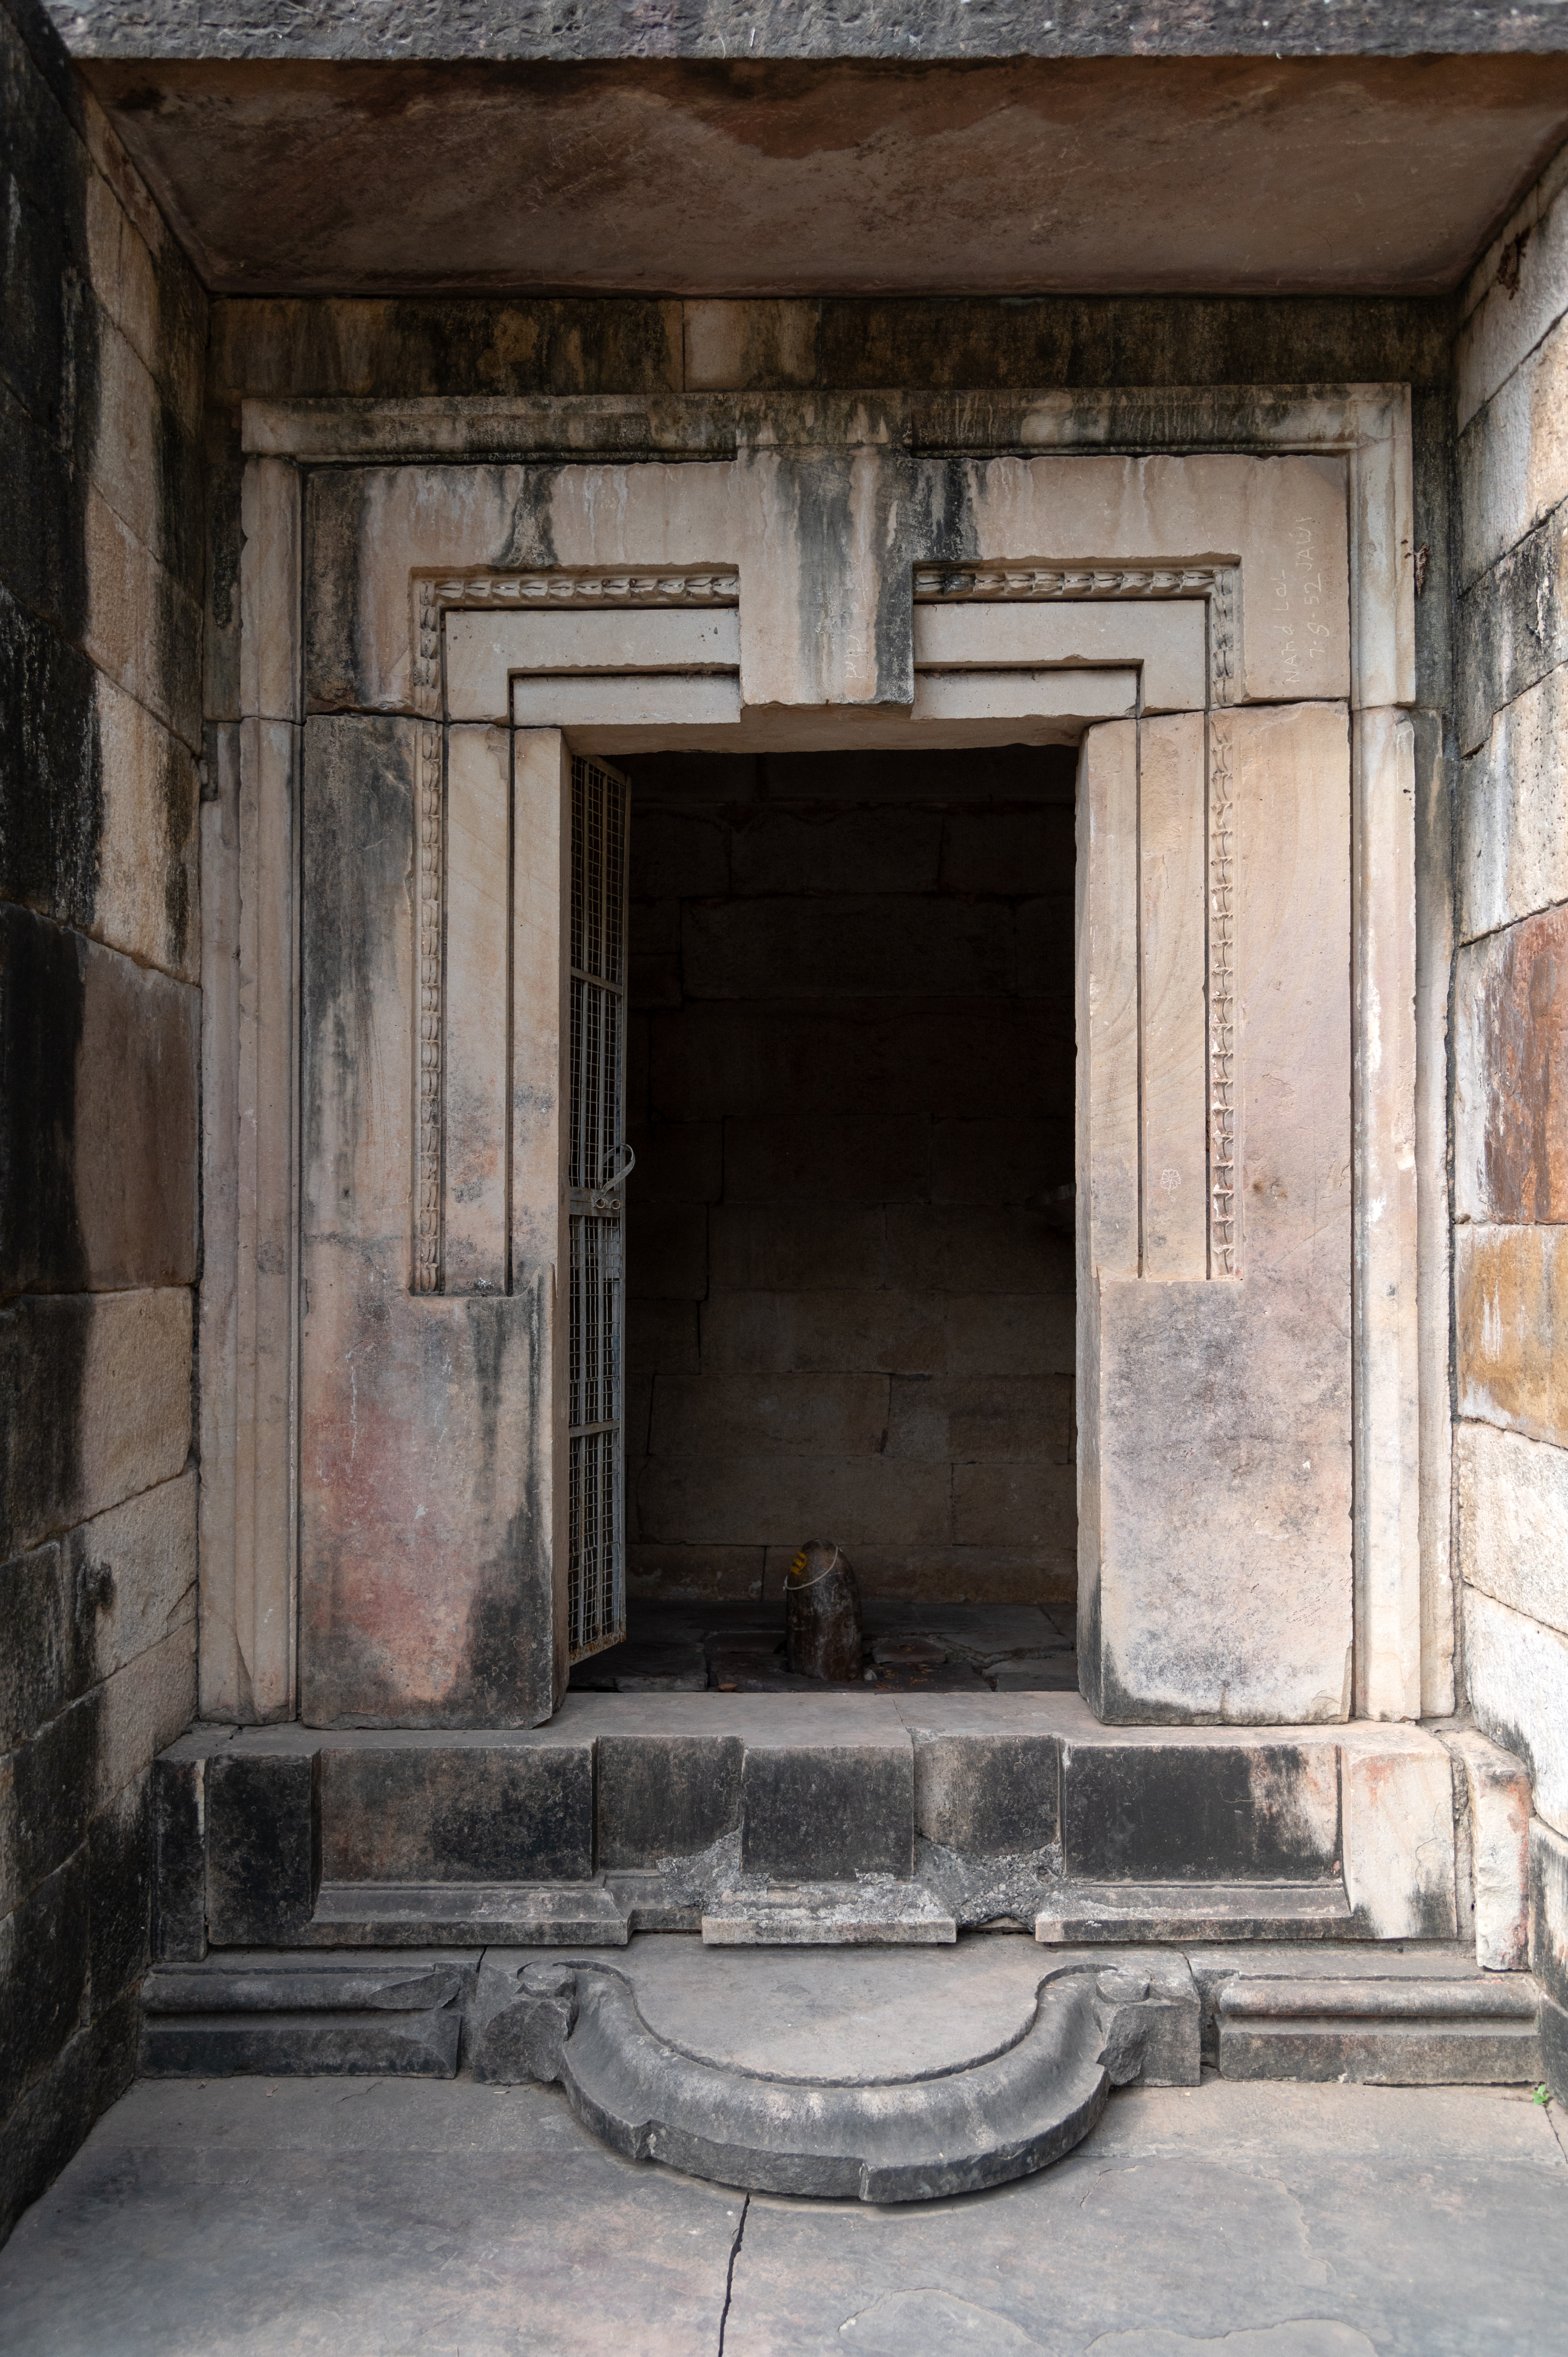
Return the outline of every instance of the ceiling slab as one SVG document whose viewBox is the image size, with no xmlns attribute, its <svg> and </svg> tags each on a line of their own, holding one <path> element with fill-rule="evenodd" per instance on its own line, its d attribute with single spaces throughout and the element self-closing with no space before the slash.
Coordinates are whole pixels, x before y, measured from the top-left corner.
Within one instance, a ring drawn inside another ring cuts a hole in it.
<svg viewBox="0 0 1568 2357">
<path fill-rule="evenodd" d="M 1568 131 L 1568 56 L 1465 58 L 997 60 L 974 64 L 609 62 L 572 65 L 79 60 L 210 288 L 224 292 L 714 295 L 1447 292 Z"/>
</svg>

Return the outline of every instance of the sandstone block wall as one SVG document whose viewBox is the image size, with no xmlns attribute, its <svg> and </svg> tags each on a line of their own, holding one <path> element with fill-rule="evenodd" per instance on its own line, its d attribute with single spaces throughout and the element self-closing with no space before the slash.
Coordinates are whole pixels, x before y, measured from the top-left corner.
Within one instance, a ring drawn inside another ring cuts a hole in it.
<svg viewBox="0 0 1568 2357">
<path fill-rule="evenodd" d="M 1568 1832 L 1568 641 L 1562 565 L 1568 515 L 1568 161 L 1559 158 L 1477 267 L 1466 291 L 1458 345 L 1457 719 L 1461 769 L 1455 823 L 1456 934 L 1454 1004 L 1455 1336 L 1456 1392 L 1455 1529 L 1469 1698 L 1480 1726 L 1530 1765 L 1537 1815 L 1559 1835 Z"/>
<path fill-rule="evenodd" d="M 1066 1598 L 1074 1594 L 1072 937 L 1074 753 L 1062 748 L 950 754 L 632 760 L 630 1121 L 639 1163 L 628 1189 L 628 1527 L 633 1592 L 703 1598 L 778 1596 L 789 1557 L 812 1534 L 843 1543 L 868 1594 L 953 1601 Z"/>
<path fill-rule="evenodd" d="M 92 103 L 75 91 L 57 42 L 19 1 L 0 17 L 0 166 L 5 177 L 5 300 L 0 314 L 0 2236 L 130 2077 L 150 1898 L 149 1761 L 190 1719 L 195 1695 L 197 1478 L 192 1458 L 192 1287 L 198 1274 L 199 914 L 196 881 L 203 498 L 199 444 L 206 307 L 200 289 Z"/>
</svg>

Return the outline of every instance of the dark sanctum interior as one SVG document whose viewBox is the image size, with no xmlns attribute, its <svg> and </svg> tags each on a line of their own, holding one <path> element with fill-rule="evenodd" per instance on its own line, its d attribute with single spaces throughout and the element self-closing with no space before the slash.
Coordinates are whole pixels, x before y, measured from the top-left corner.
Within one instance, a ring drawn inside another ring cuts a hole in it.
<svg viewBox="0 0 1568 2357">
<path fill-rule="evenodd" d="M 627 1518 L 631 1638 L 779 1636 L 786 1568 L 807 1538 L 835 1540 L 851 1558 L 873 1631 L 951 1653 L 965 1631 L 983 1656 L 1069 1641 L 1075 1585 L 1073 1162 L 1073 748 L 1013 747 L 943 751 L 631 759 L 629 1132 L 639 1160 L 628 1191 Z M 622 1661 L 582 1664 L 579 1683 L 615 1676 Z"/>
</svg>

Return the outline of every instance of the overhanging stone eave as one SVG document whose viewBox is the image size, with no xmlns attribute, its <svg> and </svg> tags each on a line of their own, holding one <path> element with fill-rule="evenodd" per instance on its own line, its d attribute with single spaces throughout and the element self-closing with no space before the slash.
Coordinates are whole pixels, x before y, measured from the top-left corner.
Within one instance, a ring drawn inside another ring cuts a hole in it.
<svg viewBox="0 0 1568 2357">
<path fill-rule="evenodd" d="M 1568 134 L 1568 57 L 1558 49 L 1390 56 L 1353 46 L 1334 57 L 1150 54 L 1028 56 L 997 36 L 951 59 L 901 44 L 898 55 L 725 59 L 668 44 L 631 56 L 583 49 L 553 26 L 527 55 L 424 56 L 392 26 L 372 53 L 149 53 L 161 31 L 113 52 L 78 48 L 78 66 L 211 291 L 332 296 L 681 300 L 951 294 L 1315 295 L 1452 290 Z M 522 203 L 492 202 L 498 157 L 528 158 Z"/>
</svg>

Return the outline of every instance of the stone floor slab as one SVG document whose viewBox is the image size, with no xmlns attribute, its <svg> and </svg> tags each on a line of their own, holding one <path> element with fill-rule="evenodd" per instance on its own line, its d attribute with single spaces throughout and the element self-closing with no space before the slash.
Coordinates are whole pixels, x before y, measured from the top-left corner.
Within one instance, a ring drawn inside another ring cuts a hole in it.
<svg viewBox="0 0 1568 2357">
<path fill-rule="evenodd" d="M 965 2350 L 1026 2357 L 1536 2357 L 1561 2345 L 1560 2253 L 1568 2242 L 1568 2163 L 1549 2114 L 1524 2096 L 1490 2091 L 1228 2085 L 1210 2078 L 1196 2092 L 1124 2092 L 1077 2152 L 1043 2175 L 995 2191 L 907 2211 L 739 2196 L 609 2155 L 576 2125 L 557 2091 L 381 2080 L 143 2083 L 113 2109 L 0 2255 L 0 2309 L 8 2357 L 482 2357 L 772 2356 L 837 2350 L 928 2357 Z"/>
<path fill-rule="evenodd" d="M 742 2197 L 654 2169 L 622 2164 L 577 2127 L 555 2092 L 452 2084 L 253 2081 L 245 2085 L 141 2084 L 109 2115 L 0 2255 L 0 2307 L 8 2357 L 510 2357 L 621 2349 L 663 2357 L 715 2350 Z M 446 2101 L 409 2104 L 416 2090 Z"/>
<path fill-rule="evenodd" d="M 1198 2092 L 1132 2091 L 1113 2099 L 1101 2126 L 1073 2154 L 1035 2179 L 919 2212 L 853 2213 L 754 2199 L 747 2212 L 725 2342 L 725 2357 L 785 2357 L 832 2349 L 937 2357 L 965 2349 L 1047 2357 L 1235 2357 L 1239 2337 L 1253 2357 L 1540 2357 L 1561 2343 L 1561 2287 L 1549 2254 L 1568 2230 L 1568 2163 L 1540 2106 L 1480 2091 L 1231 2087 L 1208 2080 Z"/>
</svg>

